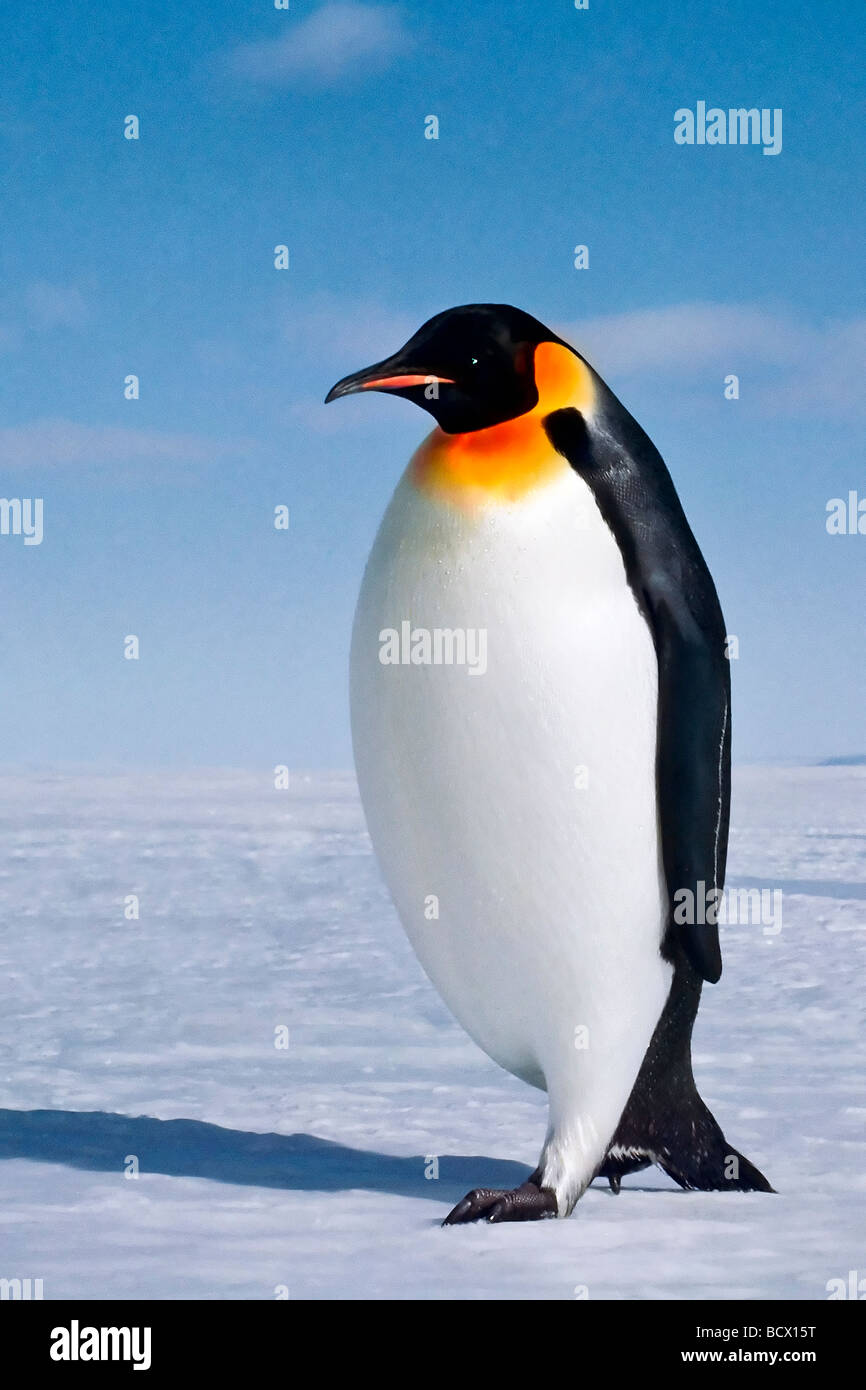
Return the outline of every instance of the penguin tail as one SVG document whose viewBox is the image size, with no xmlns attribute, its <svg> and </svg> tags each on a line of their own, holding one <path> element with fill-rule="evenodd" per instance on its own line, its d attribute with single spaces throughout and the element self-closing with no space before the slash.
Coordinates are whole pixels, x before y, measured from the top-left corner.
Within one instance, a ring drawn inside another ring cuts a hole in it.
<svg viewBox="0 0 866 1390">
<path fill-rule="evenodd" d="M 683 1189 L 699 1191 L 758 1191 L 772 1193 L 774 1189 L 761 1171 L 747 1158 L 727 1142 L 719 1125 L 692 1085 L 692 1093 L 688 1100 L 680 1094 L 676 1108 L 660 1115 L 648 1113 L 639 1106 L 627 1109 L 597 1175 L 608 1179 L 611 1189 L 618 1193 L 623 1176 L 655 1164 Z"/>
<path fill-rule="evenodd" d="M 758 1191 L 772 1193 L 774 1189 L 760 1170 L 747 1158 L 727 1143 L 719 1126 L 710 1113 L 706 1111 L 713 1133 L 708 1144 L 702 1136 L 697 1143 L 685 1147 L 663 1148 L 656 1160 L 665 1173 L 686 1190 L 711 1191 Z"/>
<path fill-rule="evenodd" d="M 727 1142 L 721 1128 L 697 1091 L 692 1070 L 690 1043 L 702 982 L 688 962 L 680 959 L 671 992 L 623 1114 L 596 1176 L 607 1177 L 613 1192 L 619 1192 L 622 1177 L 655 1163 L 683 1189 L 705 1191 L 757 1191 L 773 1193 L 774 1189 L 758 1167 Z"/>
</svg>

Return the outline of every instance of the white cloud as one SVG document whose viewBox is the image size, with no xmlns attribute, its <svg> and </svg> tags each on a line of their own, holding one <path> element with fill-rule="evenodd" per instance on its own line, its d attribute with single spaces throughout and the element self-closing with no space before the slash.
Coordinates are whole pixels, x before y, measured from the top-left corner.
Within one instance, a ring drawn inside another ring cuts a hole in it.
<svg viewBox="0 0 866 1390">
<path fill-rule="evenodd" d="M 311 396 L 291 402 L 287 408 L 285 416 L 287 426 L 294 431 L 301 430 L 306 435 L 311 435 L 332 437 L 351 433 L 357 436 L 360 430 L 369 427 L 374 429 L 379 427 L 374 416 L 370 413 L 359 416 L 353 413 L 323 407 L 323 393 L 319 396 Z"/>
<path fill-rule="evenodd" d="M 852 320 L 834 322 L 816 337 L 813 351 L 803 357 L 788 379 L 766 388 L 763 393 L 764 402 L 768 408 L 793 414 L 824 412 L 837 415 L 866 414 L 866 317 Z"/>
<path fill-rule="evenodd" d="M 239 343 L 216 336 L 198 339 L 192 347 L 198 361 L 208 369 L 221 370 L 241 368 L 245 363 L 246 359 Z"/>
<path fill-rule="evenodd" d="M 569 325 L 562 335 L 591 360 L 596 357 L 607 371 L 628 374 L 673 368 L 698 369 L 733 355 L 741 357 L 745 351 L 750 359 L 778 365 L 793 361 L 802 349 L 802 331 L 790 319 L 747 306 L 696 302 L 594 318 Z"/>
<path fill-rule="evenodd" d="M 589 319 L 561 327 L 558 331 L 582 353 L 605 378 L 668 376 L 673 370 L 689 382 L 712 373 L 737 373 L 742 382 L 751 380 L 753 399 L 768 412 L 791 414 L 821 411 L 849 414 L 863 410 L 866 373 L 866 319 L 832 320 L 818 327 L 804 323 L 788 312 L 772 312 L 753 306 L 696 302 Z"/>
<path fill-rule="evenodd" d="M 306 359 L 317 358 L 329 365 L 342 364 L 343 373 L 371 364 L 395 352 L 420 326 L 424 316 L 390 310 L 375 301 L 341 299 L 335 295 L 323 293 L 311 297 L 296 310 L 287 312 L 282 320 L 282 336 L 290 348 Z"/>
<path fill-rule="evenodd" d="M 87 316 L 87 311 L 84 299 L 77 287 L 59 285 L 40 280 L 30 285 L 26 293 L 26 302 L 31 318 L 44 327 L 73 327 L 83 323 Z"/>
<path fill-rule="evenodd" d="M 0 428 L 0 467 L 13 468 L 66 465 L 76 463 L 86 466 L 97 464 L 123 464 L 140 462 L 205 463 L 227 455 L 237 455 L 254 447 L 255 441 L 212 439 L 192 434 L 152 431 L 114 426 L 93 426 L 62 419 L 42 419 L 23 425 Z"/>
<path fill-rule="evenodd" d="M 291 23 L 279 38 L 240 45 L 228 55 L 229 68 L 238 75 L 264 83 L 287 84 L 299 79 L 314 79 L 326 84 L 336 81 L 354 69 L 366 72 L 386 64 L 394 55 L 410 46 L 411 39 L 398 9 L 343 0 L 324 5 L 299 23 Z"/>
</svg>

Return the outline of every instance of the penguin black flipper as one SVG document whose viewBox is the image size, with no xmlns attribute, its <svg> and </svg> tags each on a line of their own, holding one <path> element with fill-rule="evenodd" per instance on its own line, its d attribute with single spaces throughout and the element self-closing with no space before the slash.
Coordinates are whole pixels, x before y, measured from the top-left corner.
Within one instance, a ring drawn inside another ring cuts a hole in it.
<svg viewBox="0 0 866 1390">
<path fill-rule="evenodd" d="M 545 417 L 545 429 L 552 444 L 590 488 L 622 554 L 629 585 L 653 635 L 658 663 L 658 736 L 656 770 L 662 857 L 671 908 L 662 954 L 674 961 L 679 944 L 701 979 L 716 983 L 722 969 L 715 910 L 724 883 L 730 803 L 730 672 L 725 650 L 725 626 L 715 587 L 662 458 L 646 434 L 598 378 L 598 400 L 591 433 L 577 408 L 560 409 Z M 692 924 L 680 926 L 674 922 L 674 907 L 692 903 Z"/>
</svg>

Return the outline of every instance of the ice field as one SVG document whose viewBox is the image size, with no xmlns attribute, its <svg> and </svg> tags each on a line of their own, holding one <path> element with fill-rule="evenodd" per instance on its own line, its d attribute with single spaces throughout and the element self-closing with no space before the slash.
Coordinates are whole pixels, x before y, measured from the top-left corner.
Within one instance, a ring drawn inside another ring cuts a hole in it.
<svg viewBox="0 0 866 1390">
<path fill-rule="evenodd" d="M 545 1097 L 496 1068 L 462 1033 L 421 972 L 390 906 L 373 859 L 351 775 L 298 773 L 288 791 L 275 792 L 270 771 L 102 775 L 17 773 L 0 784 L 4 852 L 0 872 L 0 1278 L 42 1278 L 45 1298 L 519 1298 L 825 1299 L 828 1280 L 866 1274 L 864 1037 L 866 932 L 866 767 L 748 767 L 735 770 L 729 885 L 782 890 L 783 918 L 778 933 L 756 924 L 725 927 L 723 981 L 706 989 L 694 1041 L 697 1084 L 730 1140 L 765 1171 L 780 1195 L 683 1193 L 654 1168 L 627 1178 L 618 1198 L 597 1182 L 567 1222 L 439 1229 L 447 1209 L 471 1186 L 517 1183 L 535 1163 L 545 1129 Z M 123 915 L 130 894 L 139 897 L 138 921 Z"/>
</svg>

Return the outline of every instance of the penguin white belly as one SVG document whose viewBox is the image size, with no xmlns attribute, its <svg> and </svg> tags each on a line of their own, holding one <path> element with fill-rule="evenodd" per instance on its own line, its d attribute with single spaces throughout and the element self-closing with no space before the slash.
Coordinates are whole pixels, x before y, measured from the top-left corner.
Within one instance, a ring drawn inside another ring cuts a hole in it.
<svg viewBox="0 0 866 1390">
<path fill-rule="evenodd" d="M 500 1065 L 550 1093 L 551 1127 L 542 1166 L 565 1211 L 590 1180 L 618 1123 L 669 990 L 672 971 L 659 952 L 667 901 L 660 856 L 655 782 L 657 665 L 653 640 L 628 584 L 620 551 L 586 484 L 568 467 L 515 502 L 470 509 L 418 489 L 408 468 L 383 519 L 366 571 L 356 613 L 351 656 L 352 725 L 358 780 L 373 845 L 402 922 L 426 972 L 466 1031 Z"/>
</svg>

